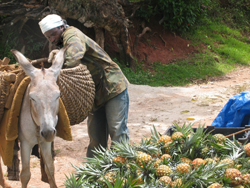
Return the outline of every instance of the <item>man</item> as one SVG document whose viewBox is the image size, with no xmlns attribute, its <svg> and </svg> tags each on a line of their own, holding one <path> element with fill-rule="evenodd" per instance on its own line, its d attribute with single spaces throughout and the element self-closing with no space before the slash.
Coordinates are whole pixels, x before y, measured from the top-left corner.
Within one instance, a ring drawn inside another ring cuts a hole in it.
<svg viewBox="0 0 250 188">
<path fill-rule="evenodd" d="M 87 123 L 88 129 L 88 133 L 90 140 L 87 152 L 87 157 L 93 157 L 93 153 L 92 150 L 100 145 L 106 148 L 107 146 L 108 136 L 110 135 L 112 141 L 128 140 L 129 136 L 127 124 L 129 103 L 129 98 L 127 89 L 128 81 L 117 64 L 113 62 L 107 53 L 95 42 L 78 29 L 72 26 L 68 26 L 62 18 L 55 14 L 51 14 L 42 19 L 39 23 L 41 30 L 44 35 L 51 43 L 59 48 L 64 46 L 68 46 L 65 56 L 64 68 L 69 68 L 77 66 L 80 63 L 86 65 L 92 76 L 95 86 L 96 91 L 93 110 L 88 117 Z M 50 62 L 57 51 L 53 50 L 48 57 Z"/>
</svg>

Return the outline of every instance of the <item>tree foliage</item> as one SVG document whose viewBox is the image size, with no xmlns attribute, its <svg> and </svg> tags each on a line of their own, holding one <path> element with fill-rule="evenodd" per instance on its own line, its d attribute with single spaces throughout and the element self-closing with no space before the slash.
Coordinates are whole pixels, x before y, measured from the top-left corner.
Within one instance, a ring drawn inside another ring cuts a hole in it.
<svg viewBox="0 0 250 188">
<path fill-rule="evenodd" d="M 201 18 L 207 14 L 207 10 L 209 9 L 209 4 L 210 0 L 195 0 L 197 1 L 191 0 L 145 0 L 141 2 L 142 6 L 138 9 L 137 14 L 138 16 L 143 18 L 147 20 L 147 21 L 151 21 L 151 18 L 155 17 L 156 15 L 161 17 L 163 19 L 159 20 L 160 25 L 162 23 L 165 27 L 165 28 L 169 29 L 173 31 L 177 31 L 182 32 L 187 30 L 198 22 Z"/>
</svg>

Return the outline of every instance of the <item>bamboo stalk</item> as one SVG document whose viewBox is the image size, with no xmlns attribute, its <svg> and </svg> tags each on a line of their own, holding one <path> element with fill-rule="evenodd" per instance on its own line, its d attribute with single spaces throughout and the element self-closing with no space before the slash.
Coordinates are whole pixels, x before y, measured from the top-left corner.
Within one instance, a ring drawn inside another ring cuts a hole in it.
<svg viewBox="0 0 250 188">
<path fill-rule="evenodd" d="M 229 135 L 226 136 L 227 138 L 232 136 L 235 135 L 239 134 L 246 131 L 250 130 L 250 128 L 248 128 L 243 130 L 242 130 L 235 133 L 233 133 Z"/>
<path fill-rule="evenodd" d="M 38 64 L 43 62 L 47 62 L 48 60 L 48 58 L 39 58 L 41 59 L 32 60 L 31 62 L 34 66 L 34 64 Z"/>
</svg>

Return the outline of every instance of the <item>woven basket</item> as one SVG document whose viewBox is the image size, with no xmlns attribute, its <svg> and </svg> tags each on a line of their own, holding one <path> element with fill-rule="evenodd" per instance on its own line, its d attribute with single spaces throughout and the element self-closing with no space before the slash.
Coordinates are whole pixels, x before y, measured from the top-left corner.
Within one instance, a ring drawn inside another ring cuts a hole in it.
<svg viewBox="0 0 250 188">
<path fill-rule="evenodd" d="M 3 79 L 3 77 L 1 73 L 1 70 L 0 73 L 0 123 L 2 118 L 2 117 L 4 113 L 4 110 L 5 102 L 7 98 L 9 92 L 10 84 L 10 83 Z"/>
<path fill-rule="evenodd" d="M 61 98 L 63 102 L 67 112 L 70 122 L 71 125 L 74 125 L 80 123 L 86 119 L 92 109 L 94 103 L 95 91 L 95 85 L 92 79 L 92 77 L 89 71 L 85 65 L 79 64 L 77 67 L 65 69 L 62 69 L 58 78 L 58 82 L 57 82 L 59 86 L 61 94 Z"/>
</svg>

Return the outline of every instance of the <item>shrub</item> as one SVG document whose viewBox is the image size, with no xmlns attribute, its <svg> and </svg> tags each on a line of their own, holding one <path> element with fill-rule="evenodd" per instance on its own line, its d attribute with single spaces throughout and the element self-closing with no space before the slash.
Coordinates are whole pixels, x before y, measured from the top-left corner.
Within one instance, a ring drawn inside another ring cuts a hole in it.
<svg viewBox="0 0 250 188">
<path fill-rule="evenodd" d="M 223 17 L 223 20 L 231 27 L 235 28 L 240 29 L 243 31 L 249 32 L 250 22 L 249 23 L 250 17 L 250 1 L 248 0 L 220 0 L 220 9 L 216 8 L 218 12 L 219 10 L 220 12 L 221 17 Z"/>
<path fill-rule="evenodd" d="M 153 17 L 157 16 L 161 16 L 162 17 L 161 21 L 165 27 L 173 31 L 184 31 L 189 30 L 190 27 L 194 25 L 202 18 L 207 15 L 207 10 L 209 10 L 209 6 L 210 0 L 195 0 L 197 1 L 191 0 L 145 0 L 141 2 L 142 4 L 141 8 L 137 11 L 137 16 L 141 17 L 148 21 Z"/>
</svg>

